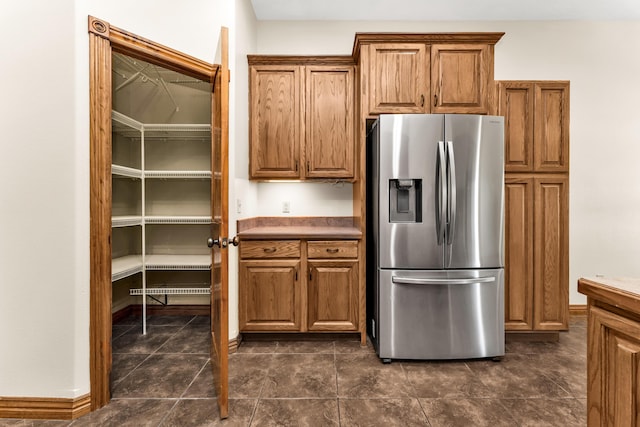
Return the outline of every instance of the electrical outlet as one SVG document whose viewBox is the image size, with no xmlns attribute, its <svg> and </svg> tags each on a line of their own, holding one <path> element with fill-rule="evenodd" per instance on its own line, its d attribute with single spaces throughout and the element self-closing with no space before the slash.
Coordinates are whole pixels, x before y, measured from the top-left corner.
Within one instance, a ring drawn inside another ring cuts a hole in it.
<svg viewBox="0 0 640 427">
<path fill-rule="evenodd" d="M 242 203 L 241 199 L 236 199 L 236 212 L 239 214 L 243 213 L 242 212 Z"/>
<path fill-rule="evenodd" d="M 290 202 L 288 201 L 283 201 L 282 204 L 282 213 L 290 213 Z"/>
</svg>

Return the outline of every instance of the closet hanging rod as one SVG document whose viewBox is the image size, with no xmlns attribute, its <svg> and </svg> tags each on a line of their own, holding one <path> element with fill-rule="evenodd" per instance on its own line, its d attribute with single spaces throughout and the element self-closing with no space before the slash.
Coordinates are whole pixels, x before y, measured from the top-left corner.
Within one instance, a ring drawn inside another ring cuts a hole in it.
<svg viewBox="0 0 640 427">
<path fill-rule="evenodd" d="M 152 78 L 146 74 L 144 72 L 149 65 L 147 65 L 133 74 L 126 80 L 115 88 L 116 92 L 136 80 L 140 76 L 142 76 L 142 81 L 145 82 L 149 81 L 156 86 L 159 84 Z"/>
</svg>

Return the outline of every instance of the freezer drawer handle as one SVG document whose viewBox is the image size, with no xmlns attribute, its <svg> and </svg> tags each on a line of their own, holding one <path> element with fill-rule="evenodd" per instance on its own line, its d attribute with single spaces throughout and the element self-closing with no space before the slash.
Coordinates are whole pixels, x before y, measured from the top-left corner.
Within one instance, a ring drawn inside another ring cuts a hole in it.
<svg viewBox="0 0 640 427">
<path fill-rule="evenodd" d="M 460 284 L 465 284 L 484 283 L 495 282 L 496 278 L 494 276 L 486 277 L 475 278 L 453 279 L 435 279 L 423 278 L 403 277 L 399 277 L 393 276 L 391 281 L 395 284 L 439 285 Z"/>
</svg>

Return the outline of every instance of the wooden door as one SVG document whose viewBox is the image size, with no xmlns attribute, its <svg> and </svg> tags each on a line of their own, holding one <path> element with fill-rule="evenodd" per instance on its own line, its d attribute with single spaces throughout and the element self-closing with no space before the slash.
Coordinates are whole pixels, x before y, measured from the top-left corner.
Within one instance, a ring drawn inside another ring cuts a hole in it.
<svg viewBox="0 0 640 427">
<path fill-rule="evenodd" d="M 499 85 L 499 108 L 498 115 L 504 116 L 505 126 L 505 172 L 529 172 L 533 171 L 534 143 L 534 82 L 502 81 Z"/>
<path fill-rule="evenodd" d="M 397 44 L 393 43 L 370 44 L 369 91 L 370 89 L 369 113 L 373 114 L 388 113 L 429 113 L 429 58 L 426 44 L 416 43 Z"/>
<path fill-rule="evenodd" d="M 568 172 L 569 168 L 569 82 L 564 81 L 558 82 L 535 82 L 535 116 L 534 147 L 534 171 L 539 172 Z"/>
<path fill-rule="evenodd" d="M 301 177 L 299 158 L 301 128 L 301 67 L 289 65 L 251 65 L 250 73 L 250 179 L 286 178 L 295 179 Z"/>
<path fill-rule="evenodd" d="M 568 298 L 568 265 L 569 261 L 568 254 L 568 175 L 547 175 L 534 178 L 534 252 L 534 330 L 566 330 L 568 326 L 569 303 Z"/>
<path fill-rule="evenodd" d="M 463 113 L 484 114 L 488 113 L 488 95 L 489 85 L 492 80 L 492 70 L 493 64 L 490 58 L 489 44 L 452 44 L 448 45 L 431 45 L 431 90 L 433 99 L 431 113 Z"/>
<path fill-rule="evenodd" d="M 305 72 L 305 148 L 304 152 L 306 168 L 305 175 L 310 178 L 352 178 L 354 174 L 354 161 L 355 149 L 354 128 L 355 124 L 354 109 L 354 66 L 307 66 Z"/>
<path fill-rule="evenodd" d="M 223 27 L 220 36 L 220 45 L 221 65 L 213 76 L 212 117 L 212 154 L 211 165 L 212 169 L 211 186 L 212 238 L 218 242 L 212 245 L 211 280 L 211 337 L 210 358 L 220 418 L 227 418 L 228 414 L 228 262 L 228 173 L 229 99 L 228 38 L 228 29 Z"/>
<path fill-rule="evenodd" d="M 533 260 L 534 226 L 533 219 L 534 209 L 533 178 L 529 176 L 521 176 L 511 177 L 507 176 L 505 187 L 505 330 L 531 330 L 533 326 Z"/>
<path fill-rule="evenodd" d="M 309 260 L 308 265 L 309 271 L 308 294 L 308 331 L 354 331 L 358 329 L 358 262 L 354 260 Z"/>
</svg>

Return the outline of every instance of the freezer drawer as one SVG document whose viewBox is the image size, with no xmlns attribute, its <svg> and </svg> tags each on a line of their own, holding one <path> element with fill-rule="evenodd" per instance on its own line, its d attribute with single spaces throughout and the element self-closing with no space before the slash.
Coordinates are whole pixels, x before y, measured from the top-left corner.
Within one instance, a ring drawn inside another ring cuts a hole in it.
<svg viewBox="0 0 640 427">
<path fill-rule="evenodd" d="M 378 270 L 378 291 L 376 297 L 375 335 L 374 340 L 379 357 L 383 359 L 462 359 L 504 356 L 504 289 L 502 269 L 485 270 L 459 270 L 437 271 L 402 270 Z"/>
</svg>

